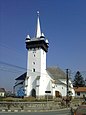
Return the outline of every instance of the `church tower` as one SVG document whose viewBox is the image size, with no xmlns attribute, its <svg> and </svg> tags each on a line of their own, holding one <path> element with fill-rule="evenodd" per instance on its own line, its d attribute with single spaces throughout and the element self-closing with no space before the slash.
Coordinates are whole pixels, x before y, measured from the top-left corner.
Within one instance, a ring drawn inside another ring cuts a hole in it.
<svg viewBox="0 0 86 115">
<path fill-rule="evenodd" d="M 43 78 L 46 73 L 46 54 L 48 51 L 49 43 L 47 39 L 45 39 L 45 37 L 43 33 L 41 32 L 41 28 L 39 16 L 39 10 L 37 13 L 37 21 L 36 36 L 34 38 L 30 38 L 29 34 L 28 36 L 27 34 L 26 41 L 27 57 L 27 74 L 25 82 L 25 95 L 28 96 L 34 96 L 34 97 L 38 96 L 43 95 L 42 92 L 43 85 L 41 85 L 42 83 L 41 79 L 43 79 Z"/>
</svg>

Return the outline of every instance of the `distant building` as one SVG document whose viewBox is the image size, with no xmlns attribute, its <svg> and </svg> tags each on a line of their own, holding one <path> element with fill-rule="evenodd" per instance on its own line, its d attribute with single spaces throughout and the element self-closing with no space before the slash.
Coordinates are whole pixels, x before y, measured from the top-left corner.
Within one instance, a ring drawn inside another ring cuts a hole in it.
<svg viewBox="0 0 86 115">
<path fill-rule="evenodd" d="M 16 77 L 15 90 L 16 95 L 19 95 L 24 94 L 25 97 L 26 96 L 32 96 L 40 98 L 43 98 L 47 96 L 45 95 L 49 95 L 54 98 L 55 97 L 62 96 L 66 96 L 67 92 L 66 76 L 64 72 L 60 69 L 56 67 L 51 67 L 47 68 L 46 65 L 46 55 L 48 51 L 49 43 L 47 39 L 46 39 L 44 35 L 41 31 L 39 16 L 39 12 L 38 11 L 37 26 L 36 37 L 31 39 L 29 35 L 27 35 L 26 40 L 27 56 L 27 72 L 17 78 Z M 73 86 L 71 80 L 69 80 L 69 89 L 71 92 L 73 97 L 75 95 L 74 92 Z M 24 90 L 24 93 L 23 92 Z"/>
<path fill-rule="evenodd" d="M 6 92 L 4 88 L 0 88 L 0 97 L 5 97 L 5 94 Z"/>
<path fill-rule="evenodd" d="M 85 96 L 86 98 L 86 87 L 74 87 L 75 93 L 75 97 L 81 97 Z"/>
</svg>

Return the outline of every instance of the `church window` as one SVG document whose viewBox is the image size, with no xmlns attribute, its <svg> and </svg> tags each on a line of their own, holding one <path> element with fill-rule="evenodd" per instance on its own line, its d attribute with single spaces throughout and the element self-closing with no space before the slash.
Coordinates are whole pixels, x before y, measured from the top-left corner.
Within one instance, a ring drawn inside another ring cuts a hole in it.
<svg viewBox="0 0 86 115">
<path fill-rule="evenodd" d="M 33 72 L 35 72 L 35 68 L 33 68 Z"/>
<path fill-rule="evenodd" d="M 77 96 L 80 96 L 80 92 L 77 92 Z"/>
<path fill-rule="evenodd" d="M 33 53 L 36 53 L 36 51 L 33 51 Z"/>
<path fill-rule="evenodd" d="M 35 65 L 35 62 L 33 62 L 33 65 Z"/>
<path fill-rule="evenodd" d="M 35 53 L 33 56 L 35 57 Z"/>
<path fill-rule="evenodd" d="M 31 93 L 32 97 L 35 97 L 36 99 L 36 90 L 34 89 L 32 89 Z"/>
</svg>

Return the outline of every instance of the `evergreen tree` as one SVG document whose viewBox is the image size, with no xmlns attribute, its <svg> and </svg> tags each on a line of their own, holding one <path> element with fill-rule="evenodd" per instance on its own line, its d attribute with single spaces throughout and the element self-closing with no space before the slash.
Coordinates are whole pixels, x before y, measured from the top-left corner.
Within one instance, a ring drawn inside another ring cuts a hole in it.
<svg viewBox="0 0 86 115">
<path fill-rule="evenodd" d="M 76 87 L 84 87 L 85 86 L 85 82 L 80 72 L 78 70 L 75 75 L 74 81 L 73 82 L 73 86 Z"/>
</svg>

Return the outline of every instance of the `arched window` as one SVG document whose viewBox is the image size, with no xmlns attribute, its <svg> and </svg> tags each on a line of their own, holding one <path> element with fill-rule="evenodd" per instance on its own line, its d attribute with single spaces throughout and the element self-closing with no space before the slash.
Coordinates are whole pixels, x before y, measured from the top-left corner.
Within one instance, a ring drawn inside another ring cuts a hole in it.
<svg viewBox="0 0 86 115">
<path fill-rule="evenodd" d="M 32 97 L 35 97 L 36 99 L 36 90 L 34 89 L 33 88 L 31 93 Z"/>
<path fill-rule="evenodd" d="M 34 67 L 32 71 L 35 72 L 35 68 Z"/>
</svg>

